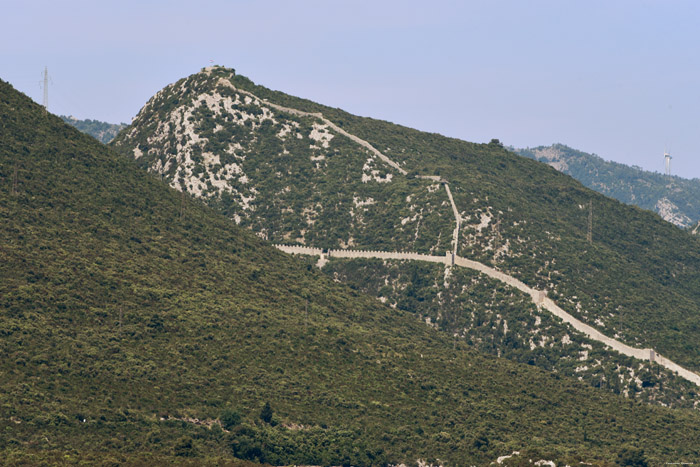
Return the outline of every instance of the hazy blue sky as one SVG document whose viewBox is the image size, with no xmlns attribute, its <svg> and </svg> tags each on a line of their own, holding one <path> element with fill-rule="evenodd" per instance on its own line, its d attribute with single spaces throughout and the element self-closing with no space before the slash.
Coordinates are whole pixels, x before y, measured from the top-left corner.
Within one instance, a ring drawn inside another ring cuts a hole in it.
<svg viewBox="0 0 700 467">
<path fill-rule="evenodd" d="M 152 94 L 166 85 L 213 62 L 233 68 L 260 84 L 353 112 L 472 141 L 486 142 L 493 138 L 518 147 L 544 145 L 558 142 L 611 159 L 663 172 L 663 148 L 672 151 L 674 174 L 700 178 L 700 0 L 647 0 L 398 1 L 366 0 L 234 1 L 64 1 L 2 0 L 2 27 L 0 31 L 0 77 L 41 103 L 42 94 L 38 84 L 45 64 L 52 77 L 49 100 L 51 112 L 114 122 L 129 121 Z"/>
</svg>

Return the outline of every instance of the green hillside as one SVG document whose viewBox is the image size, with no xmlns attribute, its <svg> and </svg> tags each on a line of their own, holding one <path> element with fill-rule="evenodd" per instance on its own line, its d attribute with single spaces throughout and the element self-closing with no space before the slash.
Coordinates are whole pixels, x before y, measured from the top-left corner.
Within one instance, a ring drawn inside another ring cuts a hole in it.
<svg viewBox="0 0 700 467">
<path fill-rule="evenodd" d="M 520 155 L 544 162 L 573 177 L 587 187 L 623 202 L 656 212 L 664 219 L 681 227 L 695 227 L 700 219 L 700 179 L 686 179 L 676 176 L 669 177 L 660 173 L 646 171 L 638 167 L 633 167 L 612 161 L 607 161 L 596 155 L 579 151 L 561 144 L 523 149 L 513 149 Z"/>
<path fill-rule="evenodd" d="M 0 81 L 0 316 L 0 449 L 4 463 L 127 463 L 156 464 L 192 458 L 198 463 L 235 465 L 235 457 L 278 464 L 369 465 L 439 459 L 447 465 L 486 464 L 517 449 L 533 459 L 604 464 L 645 458 L 652 462 L 683 461 L 700 457 L 700 418 L 695 412 L 642 405 L 591 389 L 580 382 L 509 361 L 483 356 L 464 344 L 419 323 L 411 314 L 390 308 L 341 285 L 268 245 L 220 215 L 173 190 L 126 159 L 65 124 Z"/>
<path fill-rule="evenodd" d="M 647 212 L 604 197 L 550 167 L 509 152 L 498 143 L 474 144 L 355 115 L 261 87 L 227 69 L 215 66 L 170 85 L 153 97 L 112 145 L 170 184 L 206 201 L 237 223 L 276 243 L 298 244 L 322 248 L 346 248 L 443 254 L 450 249 L 456 221 L 443 185 L 423 176 L 440 176 L 448 181 L 461 219 L 457 254 L 497 268 L 538 289 L 542 289 L 566 311 L 609 336 L 639 348 L 651 348 L 693 370 L 700 371 L 700 343 L 695 337 L 700 329 L 700 247 L 696 239 Z M 471 343 L 483 351 L 583 379 L 593 385 L 640 400 L 693 408 L 700 399 L 695 386 L 642 362 L 626 359 L 585 339 L 508 289 L 494 294 L 493 285 L 481 276 L 388 261 L 331 261 L 322 269 L 335 279 L 342 280 Z M 394 167 L 342 131 L 362 139 L 396 163 Z M 587 240 L 592 205 L 592 244 Z"/>
</svg>

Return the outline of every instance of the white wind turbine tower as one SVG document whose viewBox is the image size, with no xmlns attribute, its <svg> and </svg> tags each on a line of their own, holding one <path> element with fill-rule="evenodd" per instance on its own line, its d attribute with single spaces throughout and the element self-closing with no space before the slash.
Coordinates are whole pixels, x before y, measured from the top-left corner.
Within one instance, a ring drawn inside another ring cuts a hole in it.
<svg viewBox="0 0 700 467">
<path fill-rule="evenodd" d="M 667 177 L 670 177 L 671 173 L 671 160 L 672 158 L 669 152 L 665 150 L 664 152 L 665 166 L 665 173 Z"/>
</svg>

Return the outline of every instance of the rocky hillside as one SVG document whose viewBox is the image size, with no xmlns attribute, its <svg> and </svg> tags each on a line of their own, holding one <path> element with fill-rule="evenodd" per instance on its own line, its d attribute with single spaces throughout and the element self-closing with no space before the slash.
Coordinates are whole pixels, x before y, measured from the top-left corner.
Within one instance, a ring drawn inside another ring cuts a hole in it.
<svg viewBox="0 0 700 467">
<path fill-rule="evenodd" d="M 572 315 L 610 337 L 638 348 L 651 348 L 693 370 L 700 371 L 700 345 L 694 337 L 700 326 L 700 293 L 694 285 L 700 278 L 700 253 L 697 240 L 651 214 L 599 195 L 543 164 L 509 153 L 496 140 L 487 145 L 473 144 L 349 114 L 256 85 L 229 69 L 211 68 L 170 85 L 153 97 L 112 145 L 173 186 L 203 199 L 233 220 L 271 242 L 323 248 L 397 251 L 444 255 L 447 250 L 498 269 L 536 289 L 541 290 Z M 322 269 L 332 277 L 374 295 L 385 304 L 413 313 L 422 320 L 484 351 L 581 379 L 592 385 L 636 399 L 677 406 L 697 406 L 697 386 L 663 371 L 648 361 L 630 360 L 579 334 L 511 288 L 467 271 L 406 261 L 331 258 Z"/>
<path fill-rule="evenodd" d="M 470 345 L 425 326 L 404 310 L 393 309 L 340 284 L 274 248 L 212 210 L 170 188 L 123 157 L 67 125 L 0 80 L 0 319 L 0 457 L 9 465 L 73 464 L 134 465 L 186 464 L 246 466 L 250 461 L 284 465 L 357 465 L 416 464 L 418 459 L 446 465 L 483 465 L 518 451 L 521 459 L 604 465 L 636 459 L 651 462 L 683 461 L 700 457 L 700 416 L 696 411 L 640 405 L 593 389 L 575 380 L 476 352 Z"/>
<path fill-rule="evenodd" d="M 623 202 L 656 212 L 664 219 L 680 227 L 689 228 L 697 226 L 700 219 L 700 179 L 686 179 L 676 176 L 668 177 L 659 173 L 646 171 L 637 167 L 632 167 L 619 163 L 605 160 L 598 156 L 582 152 L 560 144 L 555 145 L 524 149 L 513 149 L 516 153 L 548 164 L 558 170 L 575 178 L 587 187 Z"/>
<path fill-rule="evenodd" d="M 119 132 L 128 125 L 124 123 L 118 124 L 113 124 L 89 119 L 79 120 L 72 116 L 59 116 L 63 121 L 76 128 L 80 131 L 93 137 L 103 143 L 107 143 L 114 139 Z"/>
</svg>

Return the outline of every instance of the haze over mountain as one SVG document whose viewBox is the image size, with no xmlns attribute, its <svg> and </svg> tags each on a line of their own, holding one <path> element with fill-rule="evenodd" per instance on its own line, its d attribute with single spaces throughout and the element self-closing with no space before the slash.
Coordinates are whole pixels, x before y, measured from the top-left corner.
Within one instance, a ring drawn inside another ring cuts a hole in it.
<svg viewBox="0 0 700 467">
<path fill-rule="evenodd" d="M 5 463 L 68 462 L 162 464 L 186 457 L 214 465 L 245 465 L 233 456 L 278 464 L 379 465 L 425 459 L 450 465 L 484 464 L 519 450 L 514 462 L 529 458 L 571 463 L 687 460 L 700 456 L 700 418 L 696 411 L 641 405 L 533 367 L 482 355 L 466 343 L 424 325 L 407 312 L 389 307 L 337 283 L 277 250 L 220 215 L 173 189 L 38 106 L 0 81 L 0 230 L 4 239 L 0 253 L 0 344 L 4 357 L 0 363 L 0 448 Z M 475 146 L 486 159 L 497 154 L 496 166 L 516 160 L 505 151 Z M 186 84 L 202 88 L 209 78 L 226 77 L 218 71 L 194 77 Z M 385 177 L 369 168 L 367 186 L 376 188 Z M 514 298 L 512 291 L 491 290 Z M 253 219 L 238 207 L 242 219 Z M 541 167 L 529 161 L 534 173 Z M 547 177 L 562 177 L 550 170 Z"/>
<path fill-rule="evenodd" d="M 579 151 L 561 144 L 524 149 L 514 149 L 516 153 L 548 164 L 556 169 L 573 177 L 588 187 L 613 198 L 656 212 L 664 219 L 680 227 L 692 227 L 696 233 L 700 220 L 700 179 L 687 179 L 675 175 L 670 177 L 659 173 L 646 171 L 638 167 L 632 167 L 612 161 L 607 161 L 598 156 Z"/>
<path fill-rule="evenodd" d="M 124 123 L 118 124 L 113 124 L 90 119 L 79 120 L 74 117 L 61 115 L 60 118 L 67 123 L 73 126 L 82 132 L 88 134 L 103 143 L 108 143 L 117 135 L 120 130 L 128 125 Z"/>
<path fill-rule="evenodd" d="M 581 379 L 594 386 L 640 400 L 682 407 L 697 407 L 697 386 L 649 361 L 649 352 L 637 359 L 611 350 L 594 336 L 596 332 L 637 349 L 652 349 L 692 371 L 700 371 L 700 346 L 694 336 L 700 324 L 699 298 L 700 258 L 697 240 L 650 213 L 601 196 L 547 166 L 509 153 L 496 140 L 487 145 L 469 143 L 350 114 L 262 87 L 226 68 L 212 67 L 169 86 L 154 96 L 112 145 L 178 189 L 200 197 L 232 219 L 274 243 L 310 247 L 288 250 L 322 256 L 318 263 L 326 273 L 459 338 L 483 351 Z M 449 251 L 502 273 L 523 285 L 518 291 L 469 268 L 455 267 L 436 259 Z M 562 312 L 591 328 L 580 333 L 531 300 L 528 290 L 545 291 Z M 347 249 L 403 252 L 399 256 L 346 254 Z M 313 248 L 334 249 L 329 256 Z"/>
</svg>

